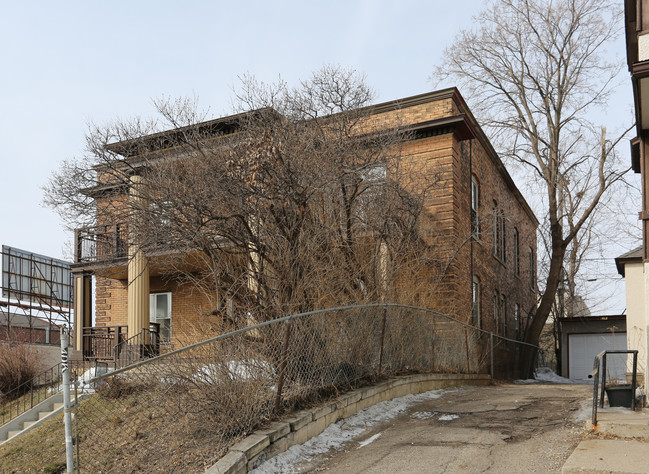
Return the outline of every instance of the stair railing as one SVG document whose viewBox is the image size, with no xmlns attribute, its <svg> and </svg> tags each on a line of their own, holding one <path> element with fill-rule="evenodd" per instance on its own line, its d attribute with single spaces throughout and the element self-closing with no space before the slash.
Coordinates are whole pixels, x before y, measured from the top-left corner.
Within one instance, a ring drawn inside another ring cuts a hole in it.
<svg viewBox="0 0 649 474">
<path fill-rule="evenodd" d="M 57 393 L 62 379 L 61 363 L 59 363 L 40 373 L 30 380 L 23 383 L 5 393 L 0 393 L 0 403 L 1 421 L 0 425 L 7 423 L 51 396 Z"/>
<path fill-rule="evenodd" d="M 113 347 L 114 360 L 116 369 L 132 364 L 141 360 L 157 356 L 160 352 L 159 323 L 150 323 L 150 328 L 142 328 L 140 332 L 120 342 Z"/>
</svg>

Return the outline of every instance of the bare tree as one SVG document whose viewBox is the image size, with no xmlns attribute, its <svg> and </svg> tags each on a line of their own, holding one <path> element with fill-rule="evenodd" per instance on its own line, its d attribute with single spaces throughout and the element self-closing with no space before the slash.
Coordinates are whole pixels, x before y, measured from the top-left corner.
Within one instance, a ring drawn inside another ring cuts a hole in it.
<svg viewBox="0 0 649 474">
<path fill-rule="evenodd" d="M 378 301 L 382 299 L 412 303 L 415 294 L 422 298 L 436 291 L 430 244 L 420 236 L 423 200 L 437 177 L 411 177 L 400 166 L 401 143 L 408 137 L 399 124 L 372 123 L 369 105 L 374 95 L 357 73 L 327 66 L 294 89 L 284 83 L 264 84 L 245 76 L 237 96 L 236 115 L 207 122 L 193 101 L 156 101 L 160 122 L 134 121 L 93 128 L 88 139 L 88 154 L 83 159 L 65 164 L 46 189 L 46 202 L 57 207 L 71 227 L 128 221 L 128 236 L 145 255 L 165 255 L 155 263 L 166 268 L 163 273 L 204 293 L 210 302 L 210 311 L 237 325 L 244 315 L 262 319 L 344 303 Z M 411 285 L 392 284 L 413 274 L 428 276 Z M 137 199 L 127 199 L 128 189 L 137 194 Z M 134 175 L 143 178 L 134 185 Z"/>
<path fill-rule="evenodd" d="M 491 131 L 502 154 L 528 171 L 540 190 L 547 221 L 549 264 L 542 296 L 534 317 L 526 329 L 525 341 L 536 344 L 554 303 L 565 265 L 566 252 L 591 221 L 601 199 L 629 169 L 619 164 L 616 147 L 630 128 L 611 138 L 592 119 L 599 106 L 604 108 L 621 64 L 608 62 L 604 54 L 606 46 L 619 32 L 621 4 L 599 0 L 568 0 L 559 2 L 547 0 L 493 0 L 477 18 L 475 28 L 461 31 L 452 46 L 446 49 L 444 62 L 435 70 L 434 76 L 441 79 L 452 78 L 467 92 L 479 119 Z M 577 254 L 580 246 L 573 246 Z"/>
</svg>

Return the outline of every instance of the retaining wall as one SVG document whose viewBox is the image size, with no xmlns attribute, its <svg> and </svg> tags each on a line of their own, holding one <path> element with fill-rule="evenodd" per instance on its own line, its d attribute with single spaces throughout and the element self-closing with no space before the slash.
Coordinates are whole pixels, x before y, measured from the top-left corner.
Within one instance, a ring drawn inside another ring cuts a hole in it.
<svg viewBox="0 0 649 474">
<path fill-rule="evenodd" d="M 256 468 L 267 460 L 285 451 L 293 445 L 301 444 L 323 432 L 330 424 L 351 416 L 362 410 L 378 403 L 409 394 L 417 394 L 432 390 L 467 385 L 489 385 L 492 378 L 488 375 L 462 374 L 417 374 L 390 379 L 371 386 L 361 388 L 344 394 L 323 406 L 294 413 L 285 420 L 272 423 L 269 427 L 256 431 L 229 449 L 228 453 L 206 471 L 206 474 L 234 474 L 245 473 Z"/>
</svg>

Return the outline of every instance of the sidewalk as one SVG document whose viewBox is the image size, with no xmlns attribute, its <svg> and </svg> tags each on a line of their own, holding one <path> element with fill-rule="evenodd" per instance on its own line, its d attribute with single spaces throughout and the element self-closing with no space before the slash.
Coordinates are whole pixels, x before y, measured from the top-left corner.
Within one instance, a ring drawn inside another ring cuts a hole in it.
<svg viewBox="0 0 649 474">
<path fill-rule="evenodd" d="M 567 460 L 562 469 L 562 474 L 586 473 L 649 473 L 649 409 L 638 410 L 634 412 L 629 409 L 619 408 L 605 408 L 598 411 L 598 425 L 597 430 L 604 435 L 609 435 L 618 439 L 591 439 L 582 441 Z"/>
</svg>

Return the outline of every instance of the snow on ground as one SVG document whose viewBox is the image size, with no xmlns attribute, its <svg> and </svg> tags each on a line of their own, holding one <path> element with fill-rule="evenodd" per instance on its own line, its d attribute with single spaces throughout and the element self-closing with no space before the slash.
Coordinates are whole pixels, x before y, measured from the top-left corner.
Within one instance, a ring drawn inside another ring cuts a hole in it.
<svg viewBox="0 0 649 474">
<path fill-rule="evenodd" d="M 547 367 L 540 367 L 535 370 L 534 379 L 521 379 L 513 381 L 516 384 L 530 384 L 542 382 L 560 384 L 577 384 L 590 383 L 590 381 L 578 380 L 570 379 L 559 376 L 553 371 Z"/>
<path fill-rule="evenodd" d="M 90 380 L 105 374 L 114 370 L 115 369 L 104 367 L 98 367 L 96 368 L 91 368 L 85 371 L 77 380 L 78 385 L 78 389 L 83 392 L 90 392 L 94 391 L 97 383 L 96 382 L 90 383 Z"/>
<path fill-rule="evenodd" d="M 273 379 L 275 375 L 273 368 L 269 363 L 263 360 L 249 359 L 244 360 L 231 360 L 222 365 L 220 364 L 209 364 L 199 368 L 195 375 L 197 379 L 206 383 L 213 383 L 220 382 L 220 376 L 224 374 L 232 380 L 243 380 L 264 378 L 265 379 Z"/>
<path fill-rule="evenodd" d="M 264 473 L 291 472 L 296 464 L 310 460 L 315 456 L 340 447 L 345 443 L 361 435 L 377 424 L 394 418 L 406 411 L 411 406 L 417 403 L 438 398 L 449 392 L 458 389 L 444 389 L 431 391 L 416 395 L 408 395 L 388 401 L 382 402 L 361 411 L 350 417 L 329 426 L 319 435 L 300 445 L 293 446 L 283 453 L 267 461 L 252 472 L 260 474 Z M 380 435 L 380 433 L 360 443 L 359 448 L 376 440 Z"/>
<path fill-rule="evenodd" d="M 451 421 L 459 418 L 459 415 L 453 414 L 449 414 L 447 415 L 443 415 L 439 417 L 439 420 L 442 421 Z"/>
<path fill-rule="evenodd" d="M 586 422 L 590 420 L 592 415 L 592 399 L 584 400 L 581 404 L 579 409 L 574 413 L 573 418 L 576 423 L 581 423 Z"/>
<path fill-rule="evenodd" d="M 433 418 L 439 413 L 435 412 L 415 412 L 410 415 L 411 418 L 419 420 L 427 420 Z"/>
<path fill-rule="evenodd" d="M 356 448 L 359 449 L 373 442 L 381 436 L 381 433 L 378 433 L 359 443 L 359 446 Z"/>
<path fill-rule="evenodd" d="M 548 367 L 540 367 L 535 370 L 535 380 L 540 381 L 549 382 L 561 384 L 574 384 L 576 381 L 559 376 Z"/>
</svg>

